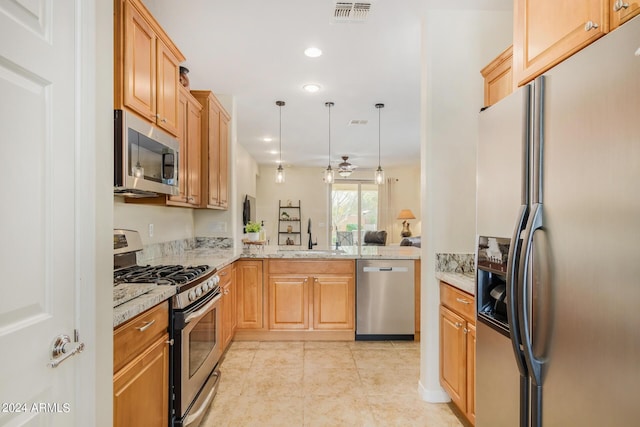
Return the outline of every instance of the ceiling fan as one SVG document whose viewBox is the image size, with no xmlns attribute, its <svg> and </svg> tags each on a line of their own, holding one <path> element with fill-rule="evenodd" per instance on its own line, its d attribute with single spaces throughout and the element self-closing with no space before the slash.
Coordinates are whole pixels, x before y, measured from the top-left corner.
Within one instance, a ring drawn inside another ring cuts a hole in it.
<svg viewBox="0 0 640 427">
<path fill-rule="evenodd" d="M 345 178 L 351 175 L 351 174 L 357 166 L 355 166 L 348 162 L 348 156 L 342 156 L 343 162 L 341 162 L 338 166 L 338 173 L 340 176 Z"/>
</svg>

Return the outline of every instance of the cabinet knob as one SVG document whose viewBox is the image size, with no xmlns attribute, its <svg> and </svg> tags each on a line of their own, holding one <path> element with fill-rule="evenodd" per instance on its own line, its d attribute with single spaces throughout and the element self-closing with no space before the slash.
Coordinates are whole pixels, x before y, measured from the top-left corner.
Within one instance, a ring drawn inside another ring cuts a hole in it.
<svg viewBox="0 0 640 427">
<path fill-rule="evenodd" d="M 617 12 L 623 9 L 627 9 L 629 6 L 630 5 L 622 0 L 615 0 L 613 8 L 615 12 Z"/>
<path fill-rule="evenodd" d="M 458 322 L 455 323 L 456 328 L 460 328 L 462 325 L 462 323 Z"/>
<path fill-rule="evenodd" d="M 464 334 L 466 334 L 470 331 L 466 328 L 464 328 L 463 331 Z"/>
<path fill-rule="evenodd" d="M 585 25 L 584 28 L 587 32 L 593 29 L 595 29 L 599 28 L 599 25 L 596 23 L 592 21 L 588 21 Z"/>
<path fill-rule="evenodd" d="M 167 121 L 167 119 L 166 118 L 162 118 L 161 121 L 162 123 L 166 123 Z"/>
<path fill-rule="evenodd" d="M 224 290 L 224 295 L 228 295 L 229 294 L 229 290 L 227 289 Z"/>
</svg>

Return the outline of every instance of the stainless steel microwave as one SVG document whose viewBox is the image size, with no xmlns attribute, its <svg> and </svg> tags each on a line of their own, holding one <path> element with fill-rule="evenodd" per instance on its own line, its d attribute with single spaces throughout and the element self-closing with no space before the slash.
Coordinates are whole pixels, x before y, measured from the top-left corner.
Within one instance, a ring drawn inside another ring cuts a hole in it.
<svg viewBox="0 0 640 427">
<path fill-rule="evenodd" d="M 114 110 L 114 194 L 132 197 L 153 197 L 161 194 L 178 195 L 178 167 L 179 143 L 177 139 L 154 126 L 150 123 L 125 110 Z"/>
</svg>

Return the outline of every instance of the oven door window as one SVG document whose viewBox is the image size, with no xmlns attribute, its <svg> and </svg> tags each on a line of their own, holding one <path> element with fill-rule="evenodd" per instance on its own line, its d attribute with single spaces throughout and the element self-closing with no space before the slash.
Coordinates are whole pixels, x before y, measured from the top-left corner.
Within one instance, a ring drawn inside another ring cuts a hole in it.
<svg viewBox="0 0 640 427">
<path fill-rule="evenodd" d="M 217 308 L 214 308 L 199 319 L 197 323 L 189 333 L 189 357 L 189 377 L 193 376 L 207 359 L 216 346 L 217 328 L 221 327 L 216 322 L 217 314 Z"/>
</svg>

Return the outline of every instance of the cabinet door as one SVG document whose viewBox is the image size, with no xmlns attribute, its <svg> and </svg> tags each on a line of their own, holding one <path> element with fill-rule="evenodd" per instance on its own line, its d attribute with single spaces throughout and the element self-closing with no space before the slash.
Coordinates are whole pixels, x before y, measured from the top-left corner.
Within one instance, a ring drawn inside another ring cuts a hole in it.
<svg viewBox="0 0 640 427">
<path fill-rule="evenodd" d="M 512 46 L 510 46 L 482 70 L 481 73 L 484 78 L 484 106 L 490 106 L 496 103 L 513 92 L 512 59 Z"/>
<path fill-rule="evenodd" d="M 354 295 L 355 289 L 353 276 L 327 275 L 321 275 L 314 278 L 313 283 L 313 328 L 321 330 L 335 330 L 354 329 L 355 308 Z"/>
<path fill-rule="evenodd" d="M 263 329 L 263 282 L 262 261 L 253 261 L 244 260 L 236 262 L 237 320 L 237 329 Z"/>
<path fill-rule="evenodd" d="M 202 108 L 200 104 L 195 102 L 189 102 L 187 113 L 187 173 L 186 177 L 187 181 L 187 200 L 191 205 L 200 206 L 202 202 L 201 181 L 201 146 L 202 142 L 201 133 L 201 112 Z"/>
<path fill-rule="evenodd" d="M 475 426 L 475 374 L 476 358 L 475 354 L 476 342 L 476 330 L 475 325 L 467 322 L 466 331 L 466 360 L 467 370 L 466 374 L 467 388 L 466 392 L 467 402 L 466 416 Z"/>
<path fill-rule="evenodd" d="M 142 354 L 114 375 L 113 396 L 113 427 L 128 427 L 132 426 L 149 427 L 168 426 L 168 406 L 169 396 L 168 371 L 169 347 L 167 343 L 168 334 L 166 334 L 156 341 Z"/>
<path fill-rule="evenodd" d="M 156 111 L 156 36 L 151 27 L 142 16 L 129 2 L 125 2 L 124 8 L 125 12 L 124 63 L 124 105 L 130 108 L 149 120 L 155 123 Z"/>
<path fill-rule="evenodd" d="M 157 117 L 156 121 L 157 125 L 173 135 L 178 136 L 178 97 L 179 65 L 178 61 L 161 40 L 157 39 L 156 44 L 156 55 L 157 61 L 156 65 L 157 71 L 157 84 L 156 101 Z"/>
<path fill-rule="evenodd" d="M 179 194 L 170 196 L 169 196 L 167 204 L 173 204 L 170 202 L 187 203 L 188 165 L 188 142 L 187 127 L 188 93 L 184 88 L 179 90 L 178 106 L 179 110 L 178 121 L 178 133 L 179 149 L 180 151 L 178 157 L 178 184 Z"/>
<path fill-rule="evenodd" d="M 223 353 L 231 339 L 232 319 L 231 320 L 232 312 L 232 296 L 230 288 L 231 283 L 230 281 L 225 284 L 221 285 L 222 299 L 221 297 L 222 327 L 222 335 L 221 340 Z"/>
<path fill-rule="evenodd" d="M 514 7 L 515 24 L 514 29 L 514 76 L 519 86 L 523 85 L 602 36 L 608 32 L 609 26 L 608 12 L 609 0 L 516 0 Z"/>
<path fill-rule="evenodd" d="M 463 330 L 464 328 L 465 320 L 461 317 L 444 307 L 440 305 L 440 380 L 441 384 L 449 394 L 453 402 L 464 412 L 466 412 L 466 360 L 465 353 L 466 337 Z"/>
<path fill-rule="evenodd" d="M 615 29 L 640 13 L 640 1 L 636 0 L 610 0 L 610 5 L 611 9 L 610 12 L 611 32 Z"/>
<path fill-rule="evenodd" d="M 226 209 L 228 206 L 228 125 L 229 119 L 224 112 L 220 111 L 220 118 L 219 151 L 219 167 L 218 198 L 219 206 Z"/>
<path fill-rule="evenodd" d="M 268 285 L 269 293 L 269 329 L 309 329 L 309 278 L 304 276 L 294 275 L 285 275 L 283 276 L 270 276 Z"/>
<path fill-rule="evenodd" d="M 209 163 L 208 167 L 209 173 L 208 178 L 209 180 L 208 185 L 209 189 L 208 200 L 208 204 L 215 207 L 219 206 L 220 202 L 219 195 L 219 180 L 220 172 L 219 168 L 220 160 L 220 117 L 221 113 L 219 107 L 211 98 L 209 101 L 209 132 L 208 143 Z"/>
</svg>

